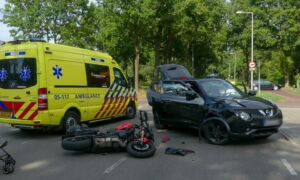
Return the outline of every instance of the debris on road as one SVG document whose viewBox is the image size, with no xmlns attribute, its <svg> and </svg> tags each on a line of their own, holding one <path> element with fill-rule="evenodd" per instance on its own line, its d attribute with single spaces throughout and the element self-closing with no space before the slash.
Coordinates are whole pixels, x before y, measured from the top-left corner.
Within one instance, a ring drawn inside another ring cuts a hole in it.
<svg viewBox="0 0 300 180">
<path fill-rule="evenodd" d="M 162 143 L 166 143 L 166 142 L 170 141 L 170 137 L 166 134 L 162 134 L 160 137 Z"/>
<path fill-rule="evenodd" d="M 187 155 L 185 154 L 196 153 L 192 150 L 184 149 L 176 148 L 168 147 L 167 149 L 166 147 L 165 154 L 178 155 L 183 156 Z"/>
</svg>

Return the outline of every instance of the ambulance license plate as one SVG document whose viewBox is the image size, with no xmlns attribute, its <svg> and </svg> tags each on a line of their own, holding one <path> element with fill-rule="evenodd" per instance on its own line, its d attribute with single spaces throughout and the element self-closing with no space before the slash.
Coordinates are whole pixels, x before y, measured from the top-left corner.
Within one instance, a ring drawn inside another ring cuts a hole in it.
<svg viewBox="0 0 300 180">
<path fill-rule="evenodd" d="M 11 118 L 12 116 L 12 112 L 6 111 L 0 111 L 0 118 Z"/>
</svg>

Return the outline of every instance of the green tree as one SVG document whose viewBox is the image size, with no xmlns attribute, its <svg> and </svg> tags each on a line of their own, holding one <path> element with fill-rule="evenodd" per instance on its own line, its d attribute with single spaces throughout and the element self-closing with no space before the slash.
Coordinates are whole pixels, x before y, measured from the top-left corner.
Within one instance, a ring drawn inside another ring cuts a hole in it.
<svg viewBox="0 0 300 180">
<path fill-rule="evenodd" d="M 76 0 L 72 1 L 64 0 L 59 1 L 53 0 L 7 0 L 5 6 L 3 10 L 3 15 L 2 22 L 3 22 L 14 29 L 10 33 L 16 38 L 20 36 L 26 38 L 37 38 L 41 39 L 45 38 L 49 41 L 52 40 L 55 42 L 64 42 L 64 35 L 73 30 L 72 27 L 82 27 L 81 23 L 83 19 L 83 15 L 85 15 L 87 11 L 87 4 L 90 2 L 87 0 Z"/>
</svg>

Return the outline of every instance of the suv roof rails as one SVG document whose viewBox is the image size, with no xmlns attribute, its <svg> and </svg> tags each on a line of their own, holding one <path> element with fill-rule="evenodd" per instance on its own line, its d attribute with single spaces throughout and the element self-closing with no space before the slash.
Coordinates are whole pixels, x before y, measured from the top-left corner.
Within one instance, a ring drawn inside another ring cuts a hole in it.
<svg viewBox="0 0 300 180">
<path fill-rule="evenodd" d="M 44 40 L 40 39 L 36 39 L 22 40 L 16 39 L 18 40 L 10 41 L 6 42 L 8 43 L 15 44 L 19 44 L 25 42 L 47 42 Z"/>
</svg>

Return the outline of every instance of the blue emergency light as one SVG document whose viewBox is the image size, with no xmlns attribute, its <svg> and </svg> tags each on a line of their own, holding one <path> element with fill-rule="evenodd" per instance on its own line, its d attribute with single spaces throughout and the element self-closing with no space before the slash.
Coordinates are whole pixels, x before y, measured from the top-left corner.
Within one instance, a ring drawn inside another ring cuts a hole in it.
<svg viewBox="0 0 300 180">
<path fill-rule="evenodd" d="M 27 53 L 24 51 L 20 51 L 18 52 L 7 52 L 6 51 L 5 56 L 15 56 L 20 55 L 24 55 Z"/>
<path fill-rule="evenodd" d="M 97 58 L 91 58 L 91 60 L 99 62 L 105 62 L 105 60 Z"/>
</svg>

